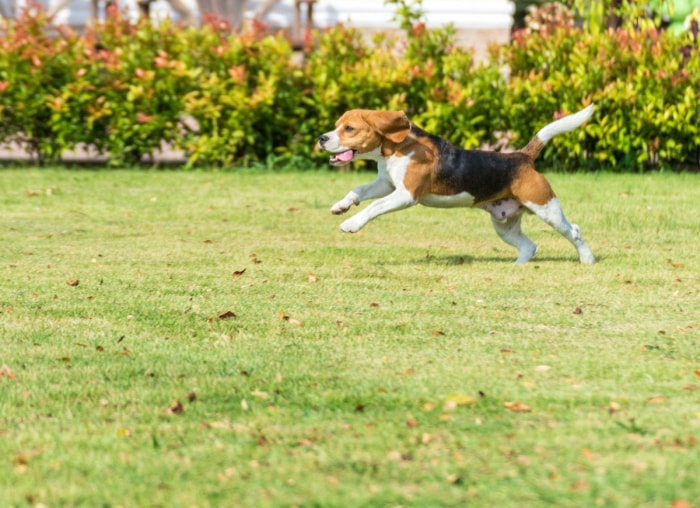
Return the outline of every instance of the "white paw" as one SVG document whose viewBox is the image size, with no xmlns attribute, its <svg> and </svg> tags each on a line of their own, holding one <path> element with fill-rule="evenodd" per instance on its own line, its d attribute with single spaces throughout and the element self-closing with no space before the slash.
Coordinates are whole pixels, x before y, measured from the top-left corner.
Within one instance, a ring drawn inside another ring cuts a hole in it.
<svg viewBox="0 0 700 508">
<path fill-rule="evenodd" d="M 363 224 L 352 218 L 341 223 L 340 228 L 343 231 L 347 233 L 355 233 L 360 230 Z"/>
<path fill-rule="evenodd" d="M 596 260 L 593 254 L 588 248 L 589 247 L 587 247 L 579 249 L 579 252 L 580 262 L 584 264 L 595 264 Z"/>
<path fill-rule="evenodd" d="M 351 201 L 345 200 L 341 200 L 333 205 L 331 208 L 331 213 L 337 215 L 345 213 L 354 203 Z"/>
</svg>

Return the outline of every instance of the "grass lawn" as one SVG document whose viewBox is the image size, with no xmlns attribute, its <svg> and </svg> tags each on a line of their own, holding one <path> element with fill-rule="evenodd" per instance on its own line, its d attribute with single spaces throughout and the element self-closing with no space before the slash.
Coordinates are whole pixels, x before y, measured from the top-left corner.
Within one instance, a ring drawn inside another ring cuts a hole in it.
<svg viewBox="0 0 700 508">
<path fill-rule="evenodd" d="M 498 240 L 484 211 L 416 208 L 378 218 L 357 235 L 342 234 L 328 208 L 353 186 L 371 180 L 372 174 L 321 172 L 279 174 L 12 169 L 0 171 L 0 506 L 326 506 L 558 506 L 698 507 L 700 489 L 700 175 L 549 175 L 569 217 L 578 224 L 600 263 L 580 266 L 574 248 L 533 216 L 524 219 L 525 230 L 541 246 L 538 256 L 526 266 L 514 266 L 515 250 Z"/>
</svg>

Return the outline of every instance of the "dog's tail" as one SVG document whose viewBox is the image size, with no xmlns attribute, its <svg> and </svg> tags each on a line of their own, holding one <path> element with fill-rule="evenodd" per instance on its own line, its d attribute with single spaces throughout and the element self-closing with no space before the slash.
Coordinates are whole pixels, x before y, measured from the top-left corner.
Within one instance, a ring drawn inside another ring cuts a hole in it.
<svg viewBox="0 0 700 508">
<path fill-rule="evenodd" d="M 591 117 L 595 109 L 593 103 L 584 109 L 571 115 L 566 116 L 547 125 L 539 131 L 521 151 L 535 160 L 547 142 L 557 135 L 570 131 L 580 126 Z"/>
</svg>

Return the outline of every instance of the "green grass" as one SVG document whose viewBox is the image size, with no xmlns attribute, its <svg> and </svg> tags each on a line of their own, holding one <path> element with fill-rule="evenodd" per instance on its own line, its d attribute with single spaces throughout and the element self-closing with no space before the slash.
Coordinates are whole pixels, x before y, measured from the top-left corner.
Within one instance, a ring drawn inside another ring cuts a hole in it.
<svg viewBox="0 0 700 508">
<path fill-rule="evenodd" d="M 291 174 L 33 170 L 0 170 L 0 334 L 0 506 L 93 506 L 592 506 L 669 507 L 675 499 L 695 503 L 700 497 L 700 175 L 549 175 L 570 219 L 578 224 L 600 263 L 582 267 L 569 243 L 531 216 L 525 220 L 525 230 L 541 246 L 537 258 L 525 266 L 514 266 L 515 251 L 496 238 L 486 213 L 472 210 L 438 210 L 419 207 L 378 218 L 357 235 L 342 234 L 328 208 L 351 188 L 373 175 L 320 172 Z M 506 409 L 508 402 L 528 406 L 529 412 Z"/>
</svg>

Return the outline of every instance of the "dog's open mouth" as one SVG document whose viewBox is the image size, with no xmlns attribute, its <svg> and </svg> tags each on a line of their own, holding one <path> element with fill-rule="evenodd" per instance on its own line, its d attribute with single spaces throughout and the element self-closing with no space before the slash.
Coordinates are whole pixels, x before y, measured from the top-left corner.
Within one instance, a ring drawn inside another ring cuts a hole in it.
<svg viewBox="0 0 700 508">
<path fill-rule="evenodd" d="M 353 159 L 355 155 L 356 151 L 351 149 L 346 151 L 334 154 L 332 154 L 329 160 L 330 164 L 336 166 L 341 166 L 350 163 Z"/>
</svg>

